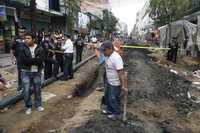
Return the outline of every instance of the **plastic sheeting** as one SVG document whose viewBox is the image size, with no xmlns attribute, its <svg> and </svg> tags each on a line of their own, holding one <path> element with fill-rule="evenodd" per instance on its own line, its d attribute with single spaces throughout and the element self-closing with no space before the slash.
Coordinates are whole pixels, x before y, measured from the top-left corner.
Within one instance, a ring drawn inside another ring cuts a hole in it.
<svg viewBox="0 0 200 133">
<path fill-rule="evenodd" d="M 197 30 L 197 25 L 194 24 L 189 22 L 190 21 L 183 20 L 179 20 L 181 21 L 177 21 L 170 24 L 171 30 L 171 38 L 169 38 L 169 25 L 166 25 L 159 28 L 160 32 L 160 47 L 167 47 L 168 45 L 171 41 L 173 37 L 177 37 L 179 42 L 184 40 L 187 35 L 189 39 L 188 43 L 190 43 L 187 45 L 194 45 L 194 40 L 192 39 L 195 34 L 196 34 Z"/>
<path fill-rule="evenodd" d="M 168 45 L 171 41 L 173 37 L 177 37 L 178 39 L 179 46 L 181 50 L 181 54 L 184 54 L 185 52 L 185 48 L 187 50 L 191 50 L 192 52 L 192 46 L 193 48 L 196 43 L 196 37 L 197 29 L 197 25 L 193 24 L 186 20 L 182 20 L 171 23 L 170 25 L 166 25 L 159 28 L 160 32 L 160 47 L 166 47 L 170 46 Z M 186 38 L 187 35 L 188 39 L 187 43 L 186 48 L 184 46 L 184 42 Z M 171 37 L 170 39 L 170 34 L 169 27 L 171 27 Z M 199 40 L 200 42 L 200 37 Z"/>
</svg>

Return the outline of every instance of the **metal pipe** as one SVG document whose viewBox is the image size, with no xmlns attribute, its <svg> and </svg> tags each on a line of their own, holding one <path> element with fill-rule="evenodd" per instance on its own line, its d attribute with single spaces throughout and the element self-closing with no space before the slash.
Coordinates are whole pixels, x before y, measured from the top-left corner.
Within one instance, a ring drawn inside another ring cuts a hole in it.
<svg viewBox="0 0 200 133">
<path fill-rule="evenodd" d="M 2 109 L 8 106 L 9 105 L 14 104 L 23 99 L 23 97 L 22 93 L 20 94 L 15 95 L 17 96 L 12 96 L 4 100 L 0 101 L 0 109 Z M 73 67 L 73 70 L 75 71 L 79 70 L 77 69 L 79 68 L 90 60 L 94 58 L 95 58 L 95 54 L 93 55 L 92 55 L 87 58 L 79 63 Z M 45 80 L 42 84 L 42 88 L 54 82 L 55 81 L 57 80 L 53 77 L 52 78 Z M 61 73 L 57 76 L 60 77 L 64 74 L 62 73 Z"/>
</svg>

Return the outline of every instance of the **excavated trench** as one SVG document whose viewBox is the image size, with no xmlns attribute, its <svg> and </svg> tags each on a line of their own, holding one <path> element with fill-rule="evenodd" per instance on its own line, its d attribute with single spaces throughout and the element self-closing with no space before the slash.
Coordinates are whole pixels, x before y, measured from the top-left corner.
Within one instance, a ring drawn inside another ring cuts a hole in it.
<svg viewBox="0 0 200 133">
<path fill-rule="evenodd" d="M 121 121 L 111 121 L 101 114 L 100 110 L 96 110 L 92 113 L 92 117 L 83 125 L 76 128 L 66 129 L 67 132 L 72 133 L 137 133 L 198 133 L 200 129 L 197 125 L 193 126 L 198 123 L 198 118 L 195 118 L 195 116 L 191 116 L 191 118 L 188 118 L 188 114 L 191 114 L 199 110 L 199 104 L 194 103 L 192 99 L 188 98 L 188 91 L 192 88 L 190 82 L 179 76 L 172 73 L 168 70 L 160 66 L 155 63 L 156 59 L 149 56 L 150 52 L 145 50 L 127 50 L 125 53 L 125 66 L 128 73 L 129 92 L 128 101 L 128 120 L 126 124 Z M 100 80 L 101 81 L 102 74 L 101 72 L 98 78 L 98 82 L 93 86 L 98 86 Z"/>
<path fill-rule="evenodd" d="M 199 110 L 199 105 L 187 96 L 188 91 L 192 89 L 190 82 L 179 76 L 172 73 L 167 69 L 160 66 L 155 63 L 156 59 L 152 58 L 147 55 L 151 52 L 144 50 L 126 50 L 124 57 L 126 71 L 128 71 L 128 86 L 129 90 L 127 115 L 128 121 L 125 123 L 119 120 L 115 121 L 109 120 L 106 116 L 102 114 L 99 107 L 97 106 L 100 102 L 103 92 L 97 92 L 97 88 L 101 88 L 103 85 L 102 74 L 103 76 L 103 66 L 99 67 L 98 75 L 96 74 L 88 80 L 84 81 L 83 83 L 76 86 L 76 91 L 72 94 L 77 97 L 70 100 L 65 99 L 61 100 L 59 105 L 55 105 L 56 110 L 52 111 L 44 117 L 40 122 L 36 123 L 25 131 L 32 133 L 49 132 L 60 133 L 58 132 L 75 133 L 200 133 L 199 122 L 200 117 Z M 84 119 L 84 115 L 88 115 L 87 119 Z M 122 105 L 123 107 L 123 100 Z"/>
</svg>

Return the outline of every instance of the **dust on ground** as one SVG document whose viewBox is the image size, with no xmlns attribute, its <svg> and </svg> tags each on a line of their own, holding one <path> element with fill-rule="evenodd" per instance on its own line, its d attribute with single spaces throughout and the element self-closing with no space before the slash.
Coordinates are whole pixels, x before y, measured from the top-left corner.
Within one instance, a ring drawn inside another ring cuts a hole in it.
<svg viewBox="0 0 200 133">
<path fill-rule="evenodd" d="M 148 56 L 150 52 L 143 50 L 130 50 L 126 52 L 125 59 L 126 69 L 128 70 L 129 78 L 129 87 L 130 93 L 128 99 L 128 120 L 129 124 L 125 124 L 120 121 L 112 121 L 106 118 L 106 116 L 102 115 L 98 106 L 101 100 L 102 93 L 96 91 L 86 98 L 82 103 L 88 103 L 84 106 L 80 106 L 80 112 L 76 114 L 70 119 L 66 123 L 64 128 L 59 132 L 74 133 L 122 133 L 124 132 L 129 133 L 200 133 L 199 123 L 200 121 L 199 104 L 195 103 L 192 99 L 188 97 L 187 92 L 193 89 L 190 82 L 182 77 L 172 73 L 167 69 L 157 64 L 154 59 Z M 83 112 L 84 109 L 88 111 L 85 115 Z M 82 119 L 80 123 L 79 121 L 80 118 L 86 118 Z M 71 123 L 73 124 L 66 124 Z"/>
<path fill-rule="evenodd" d="M 82 97 L 73 98 L 69 101 L 62 99 L 58 104 L 50 104 L 55 106 L 51 113 L 44 115 L 41 119 L 25 130 L 26 132 L 37 133 L 41 132 L 44 133 L 106 133 L 176 133 L 199 133 L 200 129 L 199 125 L 200 119 L 199 104 L 195 102 L 193 98 L 188 97 L 188 92 L 189 92 L 195 89 L 188 80 L 178 75 L 171 73 L 167 68 L 157 64 L 155 59 L 149 56 L 150 52 L 143 50 L 129 50 L 125 52 L 125 66 L 128 72 L 129 85 L 128 108 L 128 123 L 124 123 L 120 121 L 110 121 L 105 115 L 101 114 L 100 107 L 100 102 L 104 92 L 99 92 L 99 87 L 102 87 L 102 71 L 100 71 L 94 86 L 90 88 L 89 94 Z"/>
<path fill-rule="evenodd" d="M 13 106 L 11 106 L 6 110 L 2 110 L 0 113 L 0 130 L 4 130 L 9 133 L 26 133 L 30 132 L 37 133 L 43 133 L 51 131 L 61 127 L 62 123 L 63 125 L 66 118 L 67 119 L 71 117 L 75 114 L 76 110 L 75 110 L 78 105 L 78 102 L 82 99 L 80 98 L 76 99 L 75 97 L 72 101 L 73 96 L 77 93 L 79 89 L 85 89 L 83 88 L 85 87 L 81 85 L 89 84 L 90 81 L 92 81 L 96 74 L 95 73 L 97 67 L 97 63 L 95 59 L 93 59 L 86 64 L 77 71 L 74 75 L 75 79 L 71 80 L 65 82 L 61 81 L 54 82 L 54 83 L 44 88 L 43 92 L 46 94 L 52 94 L 55 96 L 50 99 L 49 100 L 44 102 L 43 105 L 45 109 L 45 111 L 40 113 L 36 111 L 35 112 L 35 108 L 33 108 L 33 112 L 30 116 L 25 114 L 24 102 L 22 101 Z M 76 87 L 81 87 L 79 88 Z"/>
</svg>

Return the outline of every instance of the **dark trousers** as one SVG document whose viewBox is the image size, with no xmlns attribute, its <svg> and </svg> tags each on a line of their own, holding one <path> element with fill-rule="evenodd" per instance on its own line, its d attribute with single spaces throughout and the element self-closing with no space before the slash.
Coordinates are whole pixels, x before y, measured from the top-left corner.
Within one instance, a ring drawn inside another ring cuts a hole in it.
<svg viewBox="0 0 200 133">
<path fill-rule="evenodd" d="M 20 61 L 17 57 L 16 61 L 18 74 L 18 86 L 17 90 L 21 90 L 22 85 L 21 72 L 21 68 Z"/>
<path fill-rule="evenodd" d="M 57 70 L 59 69 L 58 62 L 52 58 L 49 58 L 45 60 L 44 74 L 44 78 L 45 80 L 51 78 L 52 76 L 56 77 L 57 75 Z"/>
<path fill-rule="evenodd" d="M 76 64 L 77 64 L 82 61 L 82 56 L 83 48 L 76 48 Z"/>
<path fill-rule="evenodd" d="M 177 49 L 173 49 L 172 52 L 172 58 L 171 56 L 172 62 L 176 63 L 177 59 L 177 54 L 178 50 Z"/>
<path fill-rule="evenodd" d="M 56 60 L 58 64 L 58 66 L 56 72 L 58 75 L 59 71 L 59 69 L 62 73 L 64 71 L 64 67 L 63 66 L 64 60 L 63 56 L 56 56 Z"/>
<path fill-rule="evenodd" d="M 32 106 L 32 100 L 31 95 L 33 91 L 35 98 L 35 107 L 37 107 L 41 106 L 42 102 L 41 93 L 41 73 L 39 72 L 26 72 L 22 71 L 22 81 L 23 95 L 25 103 L 25 105 L 27 108 L 31 108 Z"/>
<path fill-rule="evenodd" d="M 111 112 L 112 114 L 119 115 L 121 113 L 120 106 L 120 99 L 121 87 L 119 86 L 113 86 L 108 83 L 107 82 L 105 96 L 105 100 L 107 108 L 107 111 Z"/>
<path fill-rule="evenodd" d="M 172 50 L 170 50 L 172 49 L 168 50 L 167 56 L 167 60 L 171 61 L 172 59 Z"/>
<path fill-rule="evenodd" d="M 73 75 L 73 53 L 68 53 L 70 54 L 64 54 L 65 59 L 64 60 L 64 73 L 63 77 L 66 79 L 70 78 L 71 77 L 72 79 Z"/>
</svg>

